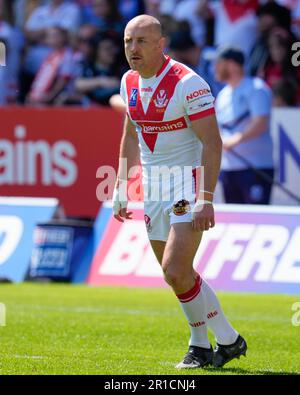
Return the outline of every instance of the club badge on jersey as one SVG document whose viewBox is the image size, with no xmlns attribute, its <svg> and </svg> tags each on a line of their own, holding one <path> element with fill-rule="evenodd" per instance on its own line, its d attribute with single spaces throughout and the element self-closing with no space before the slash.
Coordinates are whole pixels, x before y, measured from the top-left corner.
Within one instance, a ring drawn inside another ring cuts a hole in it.
<svg viewBox="0 0 300 395">
<path fill-rule="evenodd" d="M 163 108 L 167 106 L 169 99 L 168 101 L 167 95 L 165 90 L 159 90 L 159 92 L 157 94 L 155 99 L 154 100 L 155 106 L 159 108 Z"/>
</svg>

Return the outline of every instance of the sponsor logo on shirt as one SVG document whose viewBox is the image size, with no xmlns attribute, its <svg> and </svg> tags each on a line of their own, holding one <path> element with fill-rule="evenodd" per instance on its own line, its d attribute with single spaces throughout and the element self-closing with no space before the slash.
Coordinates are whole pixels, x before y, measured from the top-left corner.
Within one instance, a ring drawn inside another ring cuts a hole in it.
<svg viewBox="0 0 300 395">
<path fill-rule="evenodd" d="M 142 132 L 147 133 L 148 133 L 171 132 L 187 128 L 187 124 L 184 117 L 172 121 L 166 122 L 146 122 L 148 121 L 141 122 L 137 122 L 140 127 L 142 128 Z"/>
<path fill-rule="evenodd" d="M 153 89 L 150 87 L 146 87 L 148 88 L 141 88 L 141 92 L 145 92 L 149 93 L 153 92 Z"/>
<path fill-rule="evenodd" d="M 129 107 L 135 107 L 137 102 L 138 89 L 136 88 L 132 88 L 131 91 L 130 96 Z"/>
<path fill-rule="evenodd" d="M 160 90 L 157 94 L 155 100 L 154 99 L 155 106 L 159 108 L 165 108 L 169 100 L 167 98 L 166 91 L 164 90 Z"/>
<path fill-rule="evenodd" d="M 204 102 L 206 103 L 202 103 L 195 105 L 189 107 L 189 110 L 195 110 L 201 108 L 208 107 L 206 106 L 211 106 L 212 104 L 212 102 Z"/>
<path fill-rule="evenodd" d="M 186 96 L 187 103 L 188 102 L 190 102 L 197 98 L 206 96 L 210 94 L 212 92 L 209 89 L 205 88 L 203 89 L 199 89 L 194 91 Z"/>
</svg>

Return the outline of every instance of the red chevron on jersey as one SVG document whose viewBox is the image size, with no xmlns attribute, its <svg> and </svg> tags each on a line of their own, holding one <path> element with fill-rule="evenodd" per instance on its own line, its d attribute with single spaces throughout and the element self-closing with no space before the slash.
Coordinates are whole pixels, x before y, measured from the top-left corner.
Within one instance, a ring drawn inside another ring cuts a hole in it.
<svg viewBox="0 0 300 395">
<path fill-rule="evenodd" d="M 128 107 L 131 119 L 137 122 L 141 127 L 144 122 L 163 121 L 166 109 L 174 93 L 177 84 L 184 76 L 190 72 L 190 71 L 181 64 L 175 63 L 167 72 L 158 85 L 151 98 L 147 111 L 144 112 L 140 97 L 139 80 L 139 74 L 135 71 L 129 72 L 126 78 L 126 84 L 127 96 L 129 100 L 129 105 Z M 153 152 L 157 138 L 157 133 L 148 133 L 144 132 L 145 127 L 142 127 L 142 136 L 149 149 Z M 168 65 L 170 59 L 168 56 L 162 70 Z"/>
</svg>

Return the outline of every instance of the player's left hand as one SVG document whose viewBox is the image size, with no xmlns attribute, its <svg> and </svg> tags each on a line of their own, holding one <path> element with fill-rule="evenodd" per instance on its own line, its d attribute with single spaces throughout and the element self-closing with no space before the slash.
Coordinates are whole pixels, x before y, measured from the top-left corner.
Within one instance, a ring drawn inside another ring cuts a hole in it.
<svg viewBox="0 0 300 395">
<path fill-rule="evenodd" d="M 193 215 L 192 225 L 193 229 L 197 231 L 206 231 L 215 226 L 214 212 L 214 208 L 212 203 L 204 203 L 202 204 L 196 203 L 195 208 L 194 206 L 192 217 Z"/>
</svg>

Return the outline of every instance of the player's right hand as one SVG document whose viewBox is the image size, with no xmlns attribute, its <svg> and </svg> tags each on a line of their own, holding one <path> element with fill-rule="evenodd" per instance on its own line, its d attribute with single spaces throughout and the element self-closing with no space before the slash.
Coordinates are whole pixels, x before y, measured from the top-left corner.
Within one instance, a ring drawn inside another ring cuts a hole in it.
<svg viewBox="0 0 300 395">
<path fill-rule="evenodd" d="M 215 221 L 214 208 L 212 202 L 206 201 L 197 201 L 193 209 L 192 218 L 192 227 L 197 231 L 206 231 L 215 226 Z"/>
<path fill-rule="evenodd" d="M 132 219 L 132 212 L 128 212 L 127 209 L 128 200 L 127 199 L 126 193 L 120 190 L 118 186 L 115 186 L 115 187 L 112 200 L 113 204 L 113 207 L 112 207 L 114 215 L 114 218 L 120 222 L 124 222 L 125 219 Z"/>
</svg>

